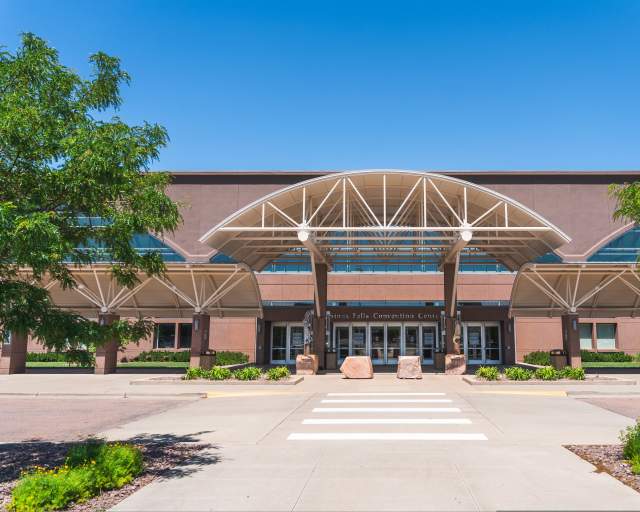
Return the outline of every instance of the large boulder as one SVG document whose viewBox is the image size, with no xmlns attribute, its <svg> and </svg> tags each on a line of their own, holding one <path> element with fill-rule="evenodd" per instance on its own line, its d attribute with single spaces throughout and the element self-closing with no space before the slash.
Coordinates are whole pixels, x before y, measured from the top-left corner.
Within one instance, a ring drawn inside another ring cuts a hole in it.
<svg viewBox="0 0 640 512">
<path fill-rule="evenodd" d="M 371 359 L 369 356 L 348 356 L 341 365 L 340 370 L 346 379 L 369 379 L 373 378 L 373 367 Z"/>
<path fill-rule="evenodd" d="M 313 354 L 306 355 L 302 354 L 298 354 L 296 358 L 296 374 L 301 375 L 313 375 L 317 373 L 319 365 L 317 355 Z"/>
<path fill-rule="evenodd" d="M 397 374 L 397 378 L 404 379 L 422 379 L 421 360 L 420 356 L 400 356 L 398 359 Z"/>
<path fill-rule="evenodd" d="M 456 375 L 463 375 L 466 371 L 466 359 L 464 355 L 460 354 L 445 354 L 445 374 Z"/>
</svg>

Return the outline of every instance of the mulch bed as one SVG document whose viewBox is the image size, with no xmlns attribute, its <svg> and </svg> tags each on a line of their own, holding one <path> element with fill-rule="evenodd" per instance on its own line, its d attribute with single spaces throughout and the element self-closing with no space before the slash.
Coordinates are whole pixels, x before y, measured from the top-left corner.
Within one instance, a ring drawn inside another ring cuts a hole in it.
<svg viewBox="0 0 640 512">
<path fill-rule="evenodd" d="M 640 492 L 640 475 L 634 475 L 629 464 L 623 459 L 622 445 L 565 445 L 566 448 L 583 459 L 595 466 L 595 471 L 607 473 L 638 492 Z"/>
<path fill-rule="evenodd" d="M 107 510 L 138 490 L 159 478 L 176 478 L 196 471 L 202 466 L 218 462 L 218 456 L 213 453 L 214 446 L 194 443 L 191 439 L 171 436 L 135 438 L 128 441 L 140 447 L 144 455 L 145 467 L 143 473 L 131 483 L 121 488 L 108 491 L 86 502 L 74 505 L 65 510 L 76 512 L 85 512 L 101 510 Z M 0 445 L 0 510 L 4 510 L 11 500 L 11 491 L 16 484 L 21 472 L 37 465 L 49 468 L 53 468 L 62 464 L 69 448 L 73 443 L 34 442 L 36 443 L 13 443 Z"/>
</svg>

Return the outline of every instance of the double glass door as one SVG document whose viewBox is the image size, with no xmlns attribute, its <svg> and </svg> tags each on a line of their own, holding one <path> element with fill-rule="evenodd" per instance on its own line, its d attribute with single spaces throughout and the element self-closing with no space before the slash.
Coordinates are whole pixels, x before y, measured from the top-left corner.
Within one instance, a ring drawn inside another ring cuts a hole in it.
<svg viewBox="0 0 640 512">
<path fill-rule="evenodd" d="M 374 364 L 396 364 L 400 355 L 421 355 L 423 364 L 433 364 L 433 355 L 436 348 L 437 338 L 437 324 L 415 324 L 373 323 L 371 324 L 334 324 L 334 338 L 338 353 L 339 360 L 343 360 L 350 355 L 370 355 Z"/>
<path fill-rule="evenodd" d="M 304 328 L 302 324 L 281 323 L 272 324 L 271 337 L 271 363 L 295 364 L 296 355 L 304 353 Z"/>
<path fill-rule="evenodd" d="M 464 324 L 464 353 L 466 354 L 467 362 L 471 364 L 500 363 L 502 359 L 501 355 L 500 328 L 498 322 L 470 322 Z"/>
</svg>

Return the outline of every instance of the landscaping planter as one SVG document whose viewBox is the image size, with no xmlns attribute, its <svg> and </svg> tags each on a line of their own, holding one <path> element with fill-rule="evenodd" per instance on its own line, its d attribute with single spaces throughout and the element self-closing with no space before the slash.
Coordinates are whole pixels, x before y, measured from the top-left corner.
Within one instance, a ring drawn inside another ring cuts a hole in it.
<svg viewBox="0 0 640 512">
<path fill-rule="evenodd" d="M 250 386 L 263 385 L 296 385 L 303 381 L 305 377 L 293 375 L 290 378 L 274 381 L 263 378 L 255 380 L 244 381 L 235 379 L 220 380 L 200 379 L 185 380 L 180 377 L 174 376 L 163 376 L 140 379 L 130 381 L 130 385 L 209 385 L 213 386 L 228 385 L 246 385 Z"/>
<path fill-rule="evenodd" d="M 564 386 L 581 385 L 636 385 L 638 381 L 627 379 L 622 379 L 613 377 L 595 376 L 588 376 L 583 380 L 562 379 L 554 380 L 544 380 L 532 379 L 524 381 L 509 380 L 504 377 L 494 381 L 480 379 L 474 376 L 464 376 L 462 380 L 471 385 L 485 385 L 494 386 L 517 385 L 532 385 L 536 386 L 541 385 L 560 385 Z"/>
</svg>

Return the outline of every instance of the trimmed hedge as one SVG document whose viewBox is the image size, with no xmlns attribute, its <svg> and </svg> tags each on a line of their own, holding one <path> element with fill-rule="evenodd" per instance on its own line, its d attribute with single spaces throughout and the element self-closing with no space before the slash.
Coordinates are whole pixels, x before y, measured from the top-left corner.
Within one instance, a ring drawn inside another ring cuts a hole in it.
<svg viewBox="0 0 640 512">
<path fill-rule="evenodd" d="M 130 361 L 139 362 L 189 362 L 190 358 L 190 351 L 188 350 L 174 351 L 160 350 L 143 351 Z"/>
<path fill-rule="evenodd" d="M 220 366 L 224 366 L 238 364 L 243 364 L 248 363 L 249 360 L 248 355 L 242 352 L 225 351 L 221 351 L 216 353 L 216 365 Z"/>
<path fill-rule="evenodd" d="M 28 362 L 39 362 L 43 363 L 54 362 L 63 362 L 72 365 L 77 365 L 83 367 L 91 367 L 95 365 L 95 356 L 90 350 L 71 350 L 64 352 L 31 352 L 27 353 L 26 360 Z"/>
<path fill-rule="evenodd" d="M 549 352 L 541 351 L 534 351 L 524 356 L 523 361 L 528 364 L 543 366 L 547 366 L 551 365 L 551 361 Z"/>
<path fill-rule="evenodd" d="M 53 469 L 37 467 L 32 471 L 23 474 L 12 492 L 12 500 L 7 508 L 12 512 L 33 512 L 45 510 L 57 510 L 66 508 L 73 503 L 82 503 L 106 490 L 119 488 L 130 482 L 143 471 L 143 458 L 140 449 L 130 444 L 114 443 L 105 443 L 101 441 L 90 441 L 70 448 L 63 466 Z"/>
<path fill-rule="evenodd" d="M 623 352 L 594 352 L 583 350 L 581 350 L 581 356 L 583 362 L 630 362 L 633 360 L 633 356 L 630 355 Z"/>
</svg>

